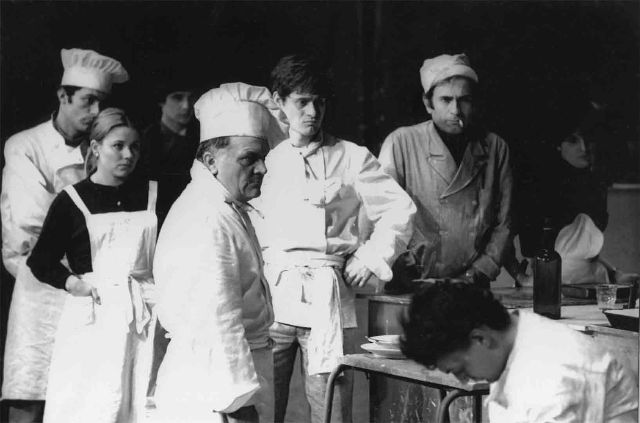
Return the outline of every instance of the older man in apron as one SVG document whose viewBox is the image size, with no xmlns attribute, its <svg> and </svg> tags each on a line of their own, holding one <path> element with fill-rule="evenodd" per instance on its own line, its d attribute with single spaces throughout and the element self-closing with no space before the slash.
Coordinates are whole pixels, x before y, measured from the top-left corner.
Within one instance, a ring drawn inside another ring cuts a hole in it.
<svg viewBox="0 0 640 423">
<path fill-rule="evenodd" d="M 86 138 L 92 123 L 102 104 L 111 91 L 112 84 L 128 81 L 128 74 L 119 62 L 90 50 L 62 49 L 61 54 L 64 72 L 58 92 L 59 108 L 51 120 L 16 134 L 7 140 L 4 150 L 5 157 L 0 202 L 2 221 L 2 254 L 5 267 L 16 279 L 9 314 L 3 371 L 2 398 L 9 401 L 10 422 L 36 421 L 43 408 L 53 341 L 65 296 L 64 293 L 38 281 L 26 266 L 26 260 L 37 239 L 50 204 L 63 188 L 85 178 L 84 157 L 88 143 Z"/>
<path fill-rule="evenodd" d="M 154 274 L 158 292 L 158 318 L 172 337 L 158 374 L 156 393 L 157 419 L 163 422 L 273 421 L 273 366 L 269 328 L 273 320 L 270 293 L 263 271 L 262 253 L 249 216 L 253 211 L 247 201 L 259 195 L 263 176 L 266 172 L 264 161 L 269 143 L 282 138 L 283 134 L 271 112 L 278 111 L 266 88 L 236 83 L 226 84 L 205 93 L 194 106 L 201 128 L 201 143 L 191 170 L 192 180 L 170 209 L 160 234 L 154 261 Z"/>
</svg>

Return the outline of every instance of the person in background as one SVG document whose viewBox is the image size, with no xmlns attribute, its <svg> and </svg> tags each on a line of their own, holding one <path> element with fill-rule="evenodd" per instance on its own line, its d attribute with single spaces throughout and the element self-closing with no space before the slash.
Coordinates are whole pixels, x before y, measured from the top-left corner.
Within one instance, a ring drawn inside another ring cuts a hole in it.
<svg viewBox="0 0 640 423">
<path fill-rule="evenodd" d="M 270 150 L 266 163 L 269 170 L 265 178 L 261 196 L 253 203 L 263 216 L 254 219 L 265 258 L 265 272 L 273 297 L 275 320 L 270 332 L 274 342 L 275 422 L 284 422 L 288 400 L 290 379 L 297 352 L 301 352 L 306 398 L 311 406 L 311 422 L 322 422 L 325 390 L 329 373 L 343 354 L 356 352 L 356 325 L 354 288 L 364 286 L 373 274 L 382 280 L 391 280 L 391 265 L 410 237 L 415 207 L 408 195 L 383 171 L 374 156 L 365 148 L 330 135 L 322 129 L 327 100 L 330 94 L 327 73 L 315 60 L 302 56 L 285 56 L 278 63 L 271 73 L 273 98 L 280 107 L 289 126 L 289 138 Z M 348 372 L 339 379 L 334 405 L 336 421 L 351 421 L 353 375 Z M 371 233 L 364 237 L 359 233 L 360 219 L 366 216 L 373 224 Z"/>
<path fill-rule="evenodd" d="M 547 225 L 552 228 L 556 238 L 555 247 L 562 259 L 562 283 L 609 282 L 608 268 L 611 265 L 601 263 L 598 257 L 604 242 L 604 231 L 608 223 L 607 200 L 607 184 L 604 178 L 592 171 L 593 159 L 592 155 L 595 144 L 604 137 L 602 116 L 594 109 L 590 109 L 581 119 L 580 123 L 572 127 L 562 123 L 552 124 L 551 147 L 548 155 L 543 155 L 539 160 L 539 169 L 522 188 L 525 194 L 522 201 L 527 203 L 519 208 L 524 212 L 520 219 L 519 237 L 522 256 L 532 258 L 540 247 L 542 237 L 543 227 Z M 532 283 L 531 273 L 523 269 L 514 276 L 525 285 Z"/>
<path fill-rule="evenodd" d="M 379 158 L 384 170 L 396 180 L 411 196 L 418 208 L 413 236 L 408 249 L 395 264 L 399 276 L 389 288 L 402 289 L 406 281 L 419 278 L 461 278 L 486 286 L 499 275 L 505 251 L 512 241 L 511 232 L 512 175 L 508 146 L 499 136 L 483 129 L 477 119 L 477 91 L 478 77 L 464 54 L 450 55 L 444 54 L 424 61 L 419 73 L 423 89 L 423 101 L 431 119 L 425 122 L 393 131 L 384 141 Z"/>
<path fill-rule="evenodd" d="M 150 304 L 153 289 L 152 262 L 157 230 L 155 211 L 156 183 L 129 179 L 140 156 L 140 141 L 138 133 L 122 110 L 108 107 L 98 114 L 92 126 L 88 159 L 88 178 L 63 190 L 52 203 L 43 225 L 41 234 L 27 262 L 33 274 L 42 282 L 63 293 L 65 299 L 52 354 L 44 417 L 45 422 L 134 422 L 142 420 L 151 360 L 153 331 Z M 68 266 L 62 263 L 64 257 Z"/>
<path fill-rule="evenodd" d="M 152 124 L 144 130 L 142 137 L 142 155 L 143 165 L 149 173 L 149 178 L 158 181 L 158 193 L 157 212 L 160 228 L 170 208 L 190 180 L 189 171 L 193 162 L 199 142 L 198 127 L 194 125 L 193 104 L 193 90 L 186 85 L 173 84 L 168 86 L 166 84 L 157 90 L 161 112 L 160 120 Z"/>
<path fill-rule="evenodd" d="M 198 127 L 194 125 L 193 104 L 193 90 L 185 84 L 182 85 L 175 83 L 171 85 L 161 85 L 157 90 L 161 112 L 160 120 L 147 127 L 142 135 L 142 154 L 141 158 L 143 171 L 147 173 L 150 179 L 158 182 L 158 197 L 156 205 L 156 213 L 158 217 L 158 227 L 161 227 L 171 206 L 187 185 L 191 178 L 189 172 L 192 165 L 199 142 Z M 169 340 L 166 336 L 166 332 L 160 323 L 155 325 L 156 331 L 154 339 L 154 357 L 148 393 L 152 397 L 154 392 L 158 369 L 166 351 Z"/>
<path fill-rule="evenodd" d="M 113 84 L 128 81 L 128 74 L 120 62 L 90 50 L 62 49 L 61 56 L 64 72 L 57 93 L 59 107 L 50 120 L 14 135 L 6 141 L 4 150 L 5 164 L 3 172 L 0 206 L 2 221 L 2 252 L 4 265 L 11 275 L 16 279 L 9 313 L 3 370 L 2 397 L 9 404 L 9 421 L 14 422 L 29 422 L 38 420 L 43 410 L 51 352 L 55 332 L 65 297 L 64 292 L 42 283 L 33 276 L 26 262 L 38 238 L 49 207 L 56 196 L 65 187 L 85 178 L 85 156 L 89 143 L 87 137 L 93 121 L 110 93 Z"/>
<path fill-rule="evenodd" d="M 273 115 L 278 109 L 271 99 L 268 89 L 240 83 L 222 85 L 203 94 L 195 104 L 195 113 L 200 122 L 200 144 L 191 171 L 191 181 L 173 205 L 160 233 L 154 264 L 154 274 L 158 289 L 158 318 L 172 338 L 160 367 L 155 397 L 157 418 L 164 422 L 273 422 L 273 361 L 269 331 L 273 318 L 269 289 L 263 274 L 262 253 L 249 216 L 252 211 L 248 201 L 260 195 L 262 181 L 266 171 L 264 160 L 270 143 L 282 139 L 284 135 Z"/>
<path fill-rule="evenodd" d="M 439 282 L 423 289 L 414 295 L 407 316 L 403 322 L 404 334 L 400 347 L 406 356 L 430 368 L 436 368 L 445 373 L 450 373 L 462 381 L 472 379 L 490 381 L 490 393 L 487 400 L 489 419 L 492 423 L 593 422 L 629 423 L 638 421 L 638 382 L 637 367 L 633 370 L 630 363 L 593 338 L 575 330 L 563 323 L 554 321 L 528 311 L 518 310 L 509 313 L 490 292 L 468 283 Z"/>
</svg>

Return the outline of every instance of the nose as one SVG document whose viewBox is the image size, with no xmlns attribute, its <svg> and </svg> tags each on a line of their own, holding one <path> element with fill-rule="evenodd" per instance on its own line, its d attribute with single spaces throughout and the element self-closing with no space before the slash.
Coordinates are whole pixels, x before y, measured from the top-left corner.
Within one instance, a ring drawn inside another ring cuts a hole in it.
<svg viewBox="0 0 640 423">
<path fill-rule="evenodd" d="M 580 138 L 578 142 L 578 147 L 581 152 L 586 152 L 587 150 L 587 148 L 584 139 Z"/>
<path fill-rule="evenodd" d="M 101 106 L 101 103 L 97 101 L 94 101 L 90 106 L 90 113 L 95 116 L 96 115 L 98 115 L 101 109 L 100 104 Z"/>
<path fill-rule="evenodd" d="M 450 104 L 450 109 L 453 115 L 458 116 L 460 110 L 458 102 L 456 99 L 453 99 Z"/>
<path fill-rule="evenodd" d="M 306 105 L 305 110 L 306 115 L 313 117 L 315 117 L 318 113 L 318 107 L 314 102 L 310 102 Z"/>
<path fill-rule="evenodd" d="M 254 169 L 254 172 L 257 174 L 265 175 L 267 172 L 266 164 L 265 164 L 264 160 L 259 160 Z"/>
</svg>

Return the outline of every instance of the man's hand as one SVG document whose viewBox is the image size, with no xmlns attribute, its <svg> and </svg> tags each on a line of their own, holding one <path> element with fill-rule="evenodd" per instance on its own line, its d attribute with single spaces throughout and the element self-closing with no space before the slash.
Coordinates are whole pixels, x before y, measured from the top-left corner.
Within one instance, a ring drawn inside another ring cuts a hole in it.
<svg viewBox="0 0 640 423">
<path fill-rule="evenodd" d="M 74 275 L 70 275 L 67 279 L 65 283 L 65 288 L 71 295 L 80 297 L 87 296 L 91 296 L 97 304 L 101 304 L 101 300 L 99 295 L 97 289 L 90 284 L 86 282 Z"/>
<path fill-rule="evenodd" d="M 372 275 L 372 272 L 366 267 L 362 261 L 355 256 L 352 255 L 347 261 L 345 268 L 343 272 L 343 276 L 346 284 L 355 287 L 361 287 L 365 286 L 367 282 Z"/>
<path fill-rule="evenodd" d="M 259 417 L 255 406 L 251 405 L 249 406 L 244 406 L 233 412 L 225 414 L 229 423 L 259 423 Z"/>
</svg>

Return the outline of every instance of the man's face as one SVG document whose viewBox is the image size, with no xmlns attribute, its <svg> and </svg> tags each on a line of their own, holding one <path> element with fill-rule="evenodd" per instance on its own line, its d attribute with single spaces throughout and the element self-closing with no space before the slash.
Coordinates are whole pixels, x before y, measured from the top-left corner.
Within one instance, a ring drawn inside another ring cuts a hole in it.
<svg viewBox="0 0 640 423">
<path fill-rule="evenodd" d="M 249 136 L 232 136 L 227 147 L 217 150 L 214 157 L 214 173 L 216 177 L 225 187 L 236 201 L 246 202 L 259 196 L 263 178 L 267 171 L 265 164 L 265 159 L 268 152 L 268 143 L 264 140 Z"/>
<path fill-rule="evenodd" d="M 189 91 L 175 91 L 167 95 L 165 101 L 161 105 L 163 118 L 182 126 L 186 126 L 193 118 L 193 93 Z"/>
<path fill-rule="evenodd" d="M 587 146 L 583 137 L 578 134 L 573 134 L 564 140 L 558 148 L 563 159 L 573 167 L 582 169 L 588 167 L 590 164 L 590 158 Z"/>
<path fill-rule="evenodd" d="M 427 110 L 431 115 L 433 121 L 439 129 L 448 134 L 455 135 L 463 133 L 472 122 L 473 115 L 472 84 L 467 78 L 453 78 L 439 84 L 434 88 L 431 100 L 425 98 L 424 101 Z"/>
<path fill-rule="evenodd" d="M 321 127 L 325 112 L 326 106 L 325 98 L 319 96 L 314 94 L 302 93 L 296 91 L 287 96 L 284 100 L 277 96 L 276 101 L 285 114 L 289 122 L 289 131 L 295 132 L 299 134 L 304 138 L 311 138 L 315 136 Z"/>
<path fill-rule="evenodd" d="M 103 107 L 103 104 L 107 96 L 104 92 L 88 88 L 80 88 L 70 97 L 63 92 L 59 95 L 60 103 L 59 112 L 75 131 L 79 133 L 88 133 L 95 118 Z"/>
<path fill-rule="evenodd" d="M 473 340 L 468 348 L 454 351 L 441 357 L 437 360 L 436 367 L 444 373 L 451 373 L 458 379 L 464 382 L 469 379 L 480 380 L 486 380 L 490 382 L 496 381 L 500 376 L 506 363 L 507 357 L 503 356 L 501 350 L 489 347 L 484 343 Z"/>
</svg>

